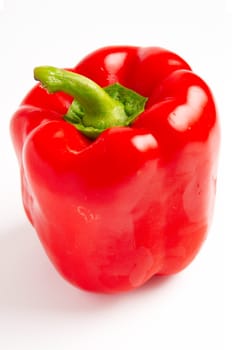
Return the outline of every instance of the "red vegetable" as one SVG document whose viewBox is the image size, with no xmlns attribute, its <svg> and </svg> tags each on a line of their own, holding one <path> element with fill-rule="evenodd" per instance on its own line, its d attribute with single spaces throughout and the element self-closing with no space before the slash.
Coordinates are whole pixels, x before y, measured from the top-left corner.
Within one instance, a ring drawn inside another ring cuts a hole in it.
<svg viewBox="0 0 233 350">
<path fill-rule="evenodd" d="M 39 67 L 35 69 L 35 78 L 42 82 L 43 88 L 39 83 L 31 90 L 11 120 L 11 133 L 21 170 L 23 203 L 28 217 L 35 228 L 48 255 L 59 272 L 70 282 L 87 290 L 105 292 L 130 290 L 143 284 L 156 274 L 173 274 L 183 269 L 194 259 L 206 236 L 211 220 L 215 193 L 217 158 L 219 143 L 219 128 L 214 101 L 208 86 L 193 72 L 185 61 L 175 54 L 161 48 L 107 47 L 90 54 L 70 72 L 50 67 Z"/>
</svg>

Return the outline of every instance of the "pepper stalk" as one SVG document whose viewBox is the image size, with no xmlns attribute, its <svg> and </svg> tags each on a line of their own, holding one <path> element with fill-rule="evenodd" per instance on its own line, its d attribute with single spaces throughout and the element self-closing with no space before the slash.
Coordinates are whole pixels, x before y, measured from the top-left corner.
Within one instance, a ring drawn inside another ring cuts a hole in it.
<svg viewBox="0 0 233 350">
<path fill-rule="evenodd" d="M 118 83 L 103 88 L 90 79 L 80 74 L 57 68 L 50 66 L 42 66 L 34 69 L 34 78 L 41 82 L 42 86 L 50 93 L 53 93 L 62 91 L 74 97 L 74 99 L 64 118 L 68 122 L 72 124 L 85 135 L 92 139 L 96 138 L 105 130 L 112 127 L 128 126 L 134 121 L 137 116 L 143 112 L 147 99 L 132 90 L 125 87 Z"/>
</svg>

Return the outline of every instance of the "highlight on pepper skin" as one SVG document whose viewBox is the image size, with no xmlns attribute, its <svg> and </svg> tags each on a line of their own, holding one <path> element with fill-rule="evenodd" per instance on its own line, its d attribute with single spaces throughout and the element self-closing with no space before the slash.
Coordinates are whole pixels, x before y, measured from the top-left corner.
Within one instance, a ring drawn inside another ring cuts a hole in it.
<svg viewBox="0 0 233 350">
<path fill-rule="evenodd" d="M 169 114 L 168 119 L 171 125 L 178 131 L 184 131 L 192 127 L 192 126 L 198 119 L 198 118 L 202 116 L 204 107 L 208 101 L 208 96 L 204 92 L 204 91 L 197 86 L 191 86 L 187 92 L 187 101 L 182 105 L 177 106 L 173 112 Z"/>
<path fill-rule="evenodd" d="M 155 275 L 170 275 L 180 272 L 194 260 L 207 236 L 212 219 L 216 187 L 219 145 L 220 141 L 219 124 L 214 98 L 208 85 L 192 71 L 188 63 L 178 55 L 165 49 L 157 47 L 113 46 L 99 49 L 86 56 L 73 69 L 62 69 L 50 66 L 35 67 L 34 76 L 38 82 L 26 96 L 12 118 L 10 127 L 12 139 L 20 168 L 22 199 L 26 215 L 37 233 L 41 243 L 55 268 L 69 283 L 88 291 L 106 293 L 114 293 L 132 290 L 143 285 Z"/>
</svg>

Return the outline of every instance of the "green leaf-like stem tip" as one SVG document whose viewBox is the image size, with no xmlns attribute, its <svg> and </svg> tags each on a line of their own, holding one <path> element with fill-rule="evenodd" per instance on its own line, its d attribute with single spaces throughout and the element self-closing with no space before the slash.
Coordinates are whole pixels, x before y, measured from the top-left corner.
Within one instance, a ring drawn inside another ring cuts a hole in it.
<svg viewBox="0 0 233 350">
<path fill-rule="evenodd" d="M 72 123 L 77 129 L 90 138 L 96 138 L 100 133 L 109 128 L 116 126 L 128 126 L 139 114 L 143 112 L 145 104 L 147 99 L 132 90 L 128 89 L 117 83 L 104 88 L 101 87 L 93 81 L 82 75 L 62 69 L 49 66 L 42 66 L 34 69 L 34 76 L 36 80 L 40 81 L 43 87 L 50 93 L 62 91 L 74 97 L 74 100 L 67 113 L 64 117 L 66 121 Z"/>
</svg>

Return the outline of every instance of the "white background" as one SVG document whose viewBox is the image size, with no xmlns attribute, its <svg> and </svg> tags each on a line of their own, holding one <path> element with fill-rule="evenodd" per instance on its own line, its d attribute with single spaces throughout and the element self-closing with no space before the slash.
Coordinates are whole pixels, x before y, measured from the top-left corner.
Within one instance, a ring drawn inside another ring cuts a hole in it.
<svg viewBox="0 0 233 350">
<path fill-rule="evenodd" d="M 232 265 L 233 226 L 231 222 L 233 208 L 232 201 L 233 190 L 232 181 L 233 142 L 232 131 L 233 126 L 232 51 L 232 10 L 229 1 L 218 0 L 184 1 L 179 0 L 139 1 L 82 0 L 50 1 L 0 0 L 0 213 L 0 348 L 6 350 L 83 349 L 156 349 L 160 350 L 177 349 L 182 350 L 233 349 L 233 341 L 230 333 L 232 326 Z M 72 67 L 88 53 L 102 46 L 124 44 L 144 46 L 161 46 L 176 52 L 189 62 L 195 72 L 203 77 L 210 86 L 217 101 L 222 129 L 222 139 L 217 196 L 214 219 L 208 238 L 196 260 L 183 272 L 170 278 L 156 278 L 137 291 L 112 296 L 87 293 L 72 287 L 59 276 L 48 260 L 33 229 L 29 224 L 22 209 L 18 167 L 9 134 L 9 123 L 11 116 L 26 93 L 34 84 L 32 71 L 34 66 L 46 64 L 63 67 Z"/>
</svg>

